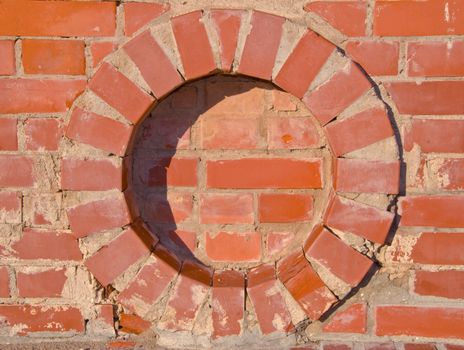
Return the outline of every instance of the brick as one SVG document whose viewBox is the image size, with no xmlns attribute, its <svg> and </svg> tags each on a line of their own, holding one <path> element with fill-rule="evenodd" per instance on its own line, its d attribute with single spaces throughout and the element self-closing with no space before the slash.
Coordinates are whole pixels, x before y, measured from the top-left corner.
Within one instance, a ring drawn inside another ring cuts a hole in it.
<svg viewBox="0 0 464 350">
<path fill-rule="evenodd" d="M 414 263 L 440 265 L 464 265 L 464 257 L 462 254 L 462 250 L 464 247 L 464 235 L 460 233 L 430 232 L 424 232 L 419 237 L 416 243 L 413 247 L 410 257 Z"/>
<path fill-rule="evenodd" d="M 392 343 L 365 343 L 364 345 L 364 349 L 367 350 L 396 350 L 396 348 L 395 343 L 391 342 Z"/>
<path fill-rule="evenodd" d="M 148 30 L 139 35 L 133 39 L 123 47 L 124 49 L 137 66 L 143 77 L 157 98 L 164 96 L 169 92 L 183 83 L 183 80 L 171 61 L 159 45 L 152 36 Z M 159 5 L 157 4 L 147 4 L 150 5 Z"/>
<path fill-rule="evenodd" d="M 68 219 L 71 229 L 76 237 L 81 238 L 97 232 L 125 226 L 131 222 L 130 213 L 127 204 L 122 196 L 118 196 L 100 200 L 93 201 L 88 203 L 78 205 L 67 210 Z"/>
<path fill-rule="evenodd" d="M 297 109 L 295 98 L 291 95 L 283 91 L 280 91 L 276 89 L 272 91 L 273 105 L 273 109 L 279 111 L 296 111 Z"/>
<path fill-rule="evenodd" d="M 0 158 L 0 168 L 2 171 L 0 174 L 0 186 L 5 188 L 12 187 L 29 187 L 33 186 L 35 182 L 34 169 L 34 160 L 30 157 L 10 155 L 2 155 Z"/>
<path fill-rule="evenodd" d="M 445 158 L 442 163 L 437 170 L 437 181 L 438 179 L 440 189 L 457 190 L 464 189 L 464 159 L 460 158 L 451 159 L 449 158 Z"/>
<path fill-rule="evenodd" d="M 452 299 L 460 299 L 464 298 L 464 271 L 442 270 L 444 271 L 419 271 L 421 270 L 415 272 L 415 276 L 413 280 L 413 289 L 414 293 L 424 296 L 431 296 L 442 297 Z"/>
<path fill-rule="evenodd" d="M 464 345 L 447 344 L 442 344 L 444 345 L 446 350 L 462 350 L 464 349 Z"/>
<path fill-rule="evenodd" d="M 13 244 L 14 255 L 23 260 L 33 260 L 40 259 L 81 261 L 82 255 L 77 240 L 73 235 L 60 231 L 42 231 L 31 229 L 24 229 L 21 239 Z"/>
<path fill-rule="evenodd" d="M 0 223 L 22 223 L 22 197 L 21 193 L 17 192 L 0 192 Z"/>
<path fill-rule="evenodd" d="M 38 151 L 57 151 L 58 149 L 60 140 L 62 136 L 62 128 L 59 120 L 57 119 L 33 118 L 26 120 L 24 125 L 25 139 L 25 145 L 27 150 Z"/>
<path fill-rule="evenodd" d="M 87 159 L 65 158 L 61 160 L 61 187 L 63 190 L 84 191 L 101 191 L 115 189 L 122 190 L 122 167 L 115 164 L 110 160 L 102 159 Z"/>
<path fill-rule="evenodd" d="M 24 272 L 18 271 L 17 273 L 16 280 L 18 292 L 20 297 L 30 297 L 34 298 L 53 297 L 61 297 L 65 282 L 67 281 L 66 272 L 65 268 L 58 268 L 42 271 L 27 270 Z"/>
<path fill-rule="evenodd" d="M 336 156 L 340 156 L 353 151 L 360 149 L 389 137 L 393 136 L 393 130 L 388 116 L 384 108 L 372 108 L 356 114 L 346 119 L 328 124 L 325 129 L 332 149 Z"/>
<path fill-rule="evenodd" d="M 279 253 L 289 246 L 296 235 L 292 232 L 269 232 L 267 236 L 267 255 L 271 255 Z"/>
<path fill-rule="evenodd" d="M 39 259 L 60 260 L 71 260 L 78 261 L 82 259 L 82 254 L 79 249 L 79 245 L 76 238 L 70 234 L 60 231 L 42 231 L 31 229 L 24 229 L 21 239 L 13 244 L 12 247 L 15 253 L 13 254 L 23 260 L 35 260 Z"/>
<path fill-rule="evenodd" d="M 276 279 L 276 274 L 274 264 L 262 265 L 250 270 L 247 275 L 248 280 L 247 293 L 253 305 L 261 332 L 265 335 L 276 332 L 291 332 L 293 328 L 291 317 L 284 298 L 279 289 L 278 281 Z"/>
<path fill-rule="evenodd" d="M 400 163 L 397 161 L 376 161 L 360 159 L 348 159 L 338 158 L 336 164 L 336 171 L 334 187 L 337 191 L 344 192 L 357 192 L 380 193 L 395 194 L 399 192 L 400 179 Z"/>
<path fill-rule="evenodd" d="M 263 159 L 255 158 L 245 158 L 237 160 L 208 161 L 206 165 L 207 177 L 207 187 L 214 188 L 285 188 L 289 189 L 302 188 L 322 188 L 321 170 L 322 160 L 303 160 L 276 158 Z"/>
<path fill-rule="evenodd" d="M 173 231 L 169 231 L 169 237 L 178 247 L 185 248 L 190 252 L 194 252 L 196 248 L 197 244 L 197 241 L 196 232 L 189 231 L 183 230 L 177 230 Z"/>
<path fill-rule="evenodd" d="M 129 121 L 135 124 L 139 121 L 152 106 L 154 98 L 144 92 L 138 87 L 128 78 L 121 73 L 108 63 L 103 63 L 90 81 L 88 86 L 93 92 L 123 115 Z"/>
<path fill-rule="evenodd" d="M 300 222 L 308 221 L 312 218 L 313 198 L 311 195 L 297 194 L 259 194 L 259 218 L 261 223 L 277 223 Z"/>
<path fill-rule="evenodd" d="M 439 115 L 460 114 L 464 113 L 464 81 L 428 81 L 420 83 L 410 82 L 403 82 L 398 82 L 384 83 L 387 90 L 391 96 L 401 114 L 426 115 Z"/>
<path fill-rule="evenodd" d="M 248 118 L 244 119 L 225 117 L 208 117 L 201 122 L 201 147 L 204 149 L 253 149 L 258 148 L 260 127 L 258 118 Z"/>
<path fill-rule="evenodd" d="M 311 2 L 304 6 L 304 11 L 313 12 L 317 14 L 327 21 L 329 24 L 342 33 L 348 36 L 365 36 L 365 31 L 367 11 L 367 5 L 365 1 L 350 1 L 342 2 L 320 1 L 315 2 Z"/>
<path fill-rule="evenodd" d="M 126 333 L 134 334 L 138 335 L 148 330 L 151 326 L 151 322 L 147 321 L 136 315 L 127 314 L 122 312 L 119 317 L 119 323 L 120 331 Z"/>
<path fill-rule="evenodd" d="M 84 41 L 78 40 L 38 40 L 24 39 L 22 42 L 22 61 L 25 74 L 52 74 L 75 75 L 85 75 L 86 66 L 84 50 L 85 46 Z"/>
<path fill-rule="evenodd" d="M 0 118 L 0 151 L 18 151 L 17 125 L 17 119 L 9 118 Z"/>
<path fill-rule="evenodd" d="M 175 17 L 171 19 L 172 27 L 174 35 L 183 65 L 185 76 L 188 80 L 197 78 L 207 74 L 215 70 L 216 66 L 212 52 L 212 50 L 205 27 L 201 19 L 203 14 L 202 11 L 197 11 Z"/>
<path fill-rule="evenodd" d="M 177 280 L 173 290 L 170 295 L 164 317 L 161 321 L 160 327 L 166 329 L 181 331 L 191 331 L 201 306 L 206 298 L 209 291 L 213 272 L 207 268 L 199 264 L 187 260 L 183 264 L 180 276 Z"/>
<path fill-rule="evenodd" d="M 464 316 L 464 309 L 460 308 L 430 307 L 408 306 L 378 306 L 376 309 L 376 334 L 380 336 L 387 335 L 399 335 L 420 336 L 432 338 L 455 338 L 462 339 L 464 335 L 464 324 L 462 320 Z"/>
<path fill-rule="evenodd" d="M 328 269 L 332 273 L 352 287 L 357 286 L 364 278 L 373 265 L 372 261 L 345 243 L 333 234 L 323 228 L 321 231 L 313 231 L 305 245 L 306 255 L 315 260 Z"/>
<path fill-rule="evenodd" d="M 283 26 L 285 19 L 282 17 L 256 11 L 253 11 L 251 19 L 251 30 L 246 39 L 245 44 L 240 61 L 238 72 L 247 75 L 263 79 L 270 80 L 275 62 L 282 34 Z"/>
<path fill-rule="evenodd" d="M 92 67 L 96 67 L 103 59 L 117 49 L 117 44 L 113 42 L 105 41 L 107 42 L 92 42 L 90 45 L 90 49 L 92 60 Z"/>
<path fill-rule="evenodd" d="M 421 151 L 427 153 L 437 152 L 448 153 L 464 153 L 464 140 L 462 136 L 464 133 L 464 120 L 413 119 L 410 130 L 407 130 L 405 134 L 405 142 L 404 146 L 406 151 L 411 151 L 414 143 L 420 146 Z"/>
<path fill-rule="evenodd" d="M 136 2 L 132 3 L 124 3 L 124 32 L 126 36 L 130 36 L 138 30 L 162 14 L 170 9 L 169 3 L 165 4 L 157 3 L 139 3 Z"/>
<path fill-rule="evenodd" d="M 323 126 L 328 123 L 363 94 L 371 88 L 371 84 L 355 64 L 351 62 L 342 69 L 338 71 L 328 80 L 303 98 L 303 101 L 310 110 Z"/>
<path fill-rule="evenodd" d="M 0 82 L 0 113 L 5 114 L 34 113 L 51 113 L 66 112 L 73 102 L 76 97 L 85 89 L 86 80 L 46 79 L 2 79 Z"/>
<path fill-rule="evenodd" d="M 353 348 L 352 344 L 350 343 L 324 343 L 323 346 L 323 350 L 352 350 Z"/>
<path fill-rule="evenodd" d="M 245 193 L 232 194 L 213 193 L 205 194 L 200 195 L 200 223 L 205 224 L 221 224 L 254 223 L 253 195 Z"/>
<path fill-rule="evenodd" d="M 15 52 L 14 46 L 15 44 L 13 40 L 0 40 L 0 75 L 13 75 L 16 73 Z"/>
<path fill-rule="evenodd" d="M 367 327 L 367 305 L 361 303 L 351 305 L 345 309 L 340 311 L 336 312 L 332 319 L 323 327 L 323 332 L 342 333 L 357 333 L 362 334 L 366 333 Z"/>
<path fill-rule="evenodd" d="M 94 113 L 83 110 L 79 108 L 75 108 L 71 116 L 66 132 L 66 136 L 72 139 L 121 156 L 125 154 L 132 132 L 131 126 Z"/>
<path fill-rule="evenodd" d="M 234 262 L 252 262 L 259 261 L 261 257 L 261 235 L 257 232 L 243 232 L 239 233 L 231 232 L 217 232 L 214 236 L 208 233 L 205 233 L 205 248 L 207 256 L 213 261 Z"/>
<path fill-rule="evenodd" d="M 406 343 L 408 344 L 404 344 L 404 349 L 407 350 L 436 350 L 436 346 L 434 344 L 426 343 Z"/>
<path fill-rule="evenodd" d="M 401 226 L 425 226 L 459 228 L 464 226 L 464 217 L 460 209 L 464 204 L 464 196 L 460 195 L 451 196 L 437 195 L 424 195 L 422 196 L 408 196 L 400 199 L 400 204 Z"/>
<path fill-rule="evenodd" d="M 181 89 L 177 90 L 176 93 L 171 96 L 170 107 L 174 109 L 183 109 L 187 110 L 192 109 L 196 109 L 198 104 L 202 104 L 201 97 L 199 101 L 199 99 L 197 86 L 182 86 Z"/>
<path fill-rule="evenodd" d="M 87 2 L 70 1 L 64 2 L 46 1 L 25 1 L 19 3 L 7 2 L 1 4 L 0 19 L 2 26 L 0 29 L 0 35 L 5 36 L 61 36 L 65 37 L 82 36 L 112 36 L 115 34 L 116 22 L 116 4 L 112 3 L 91 1 Z"/>
<path fill-rule="evenodd" d="M 216 338 L 241 334 L 244 315 L 245 299 L 245 282 L 244 275 L 238 271 L 226 270 L 225 271 L 215 272 L 213 277 L 212 300 L 212 318 L 213 330 L 212 337 Z"/>
<path fill-rule="evenodd" d="M 153 245 L 157 242 L 154 238 L 150 236 L 148 232 L 137 232 L 129 228 L 110 242 L 85 261 L 85 265 L 101 284 L 105 287 L 111 283 L 121 274 L 142 257 L 149 254 Z"/>
<path fill-rule="evenodd" d="M 211 10 L 211 18 L 213 22 L 213 25 L 219 37 L 220 47 L 221 69 L 224 71 L 229 71 L 231 70 L 236 51 L 239 31 L 244 13 L 243 11 L 235 10 Z"/>
<path fill-rule="evenodd" d="M 380 244 L 384 244 L 395 216 L 393 213 L 386 211 L 337 196 L 335 196 L 331 201 L 327 210 L 325 221 L 326 225 L 334 229 L 351 233 Z"/>
<path fill-rule="evenodd" d="M 375 76 L 394 75 L 398 75 L 399 49 L 399 42 L 393 41 L 350 41 L 346 46 L 346 50 L 349 56 L 363 67 L 369 75 Z"/>
<path fill-rule="evenodd" d="M 96 319 L 100 324 L 104 324 L 106 326 L 110 333 L 114 333 L 114 306 L 111 304 L 101 304 L 99 305 L 95 305 L 97 314 Z"/>
<path fill-rule="evenodd" d="M 464 12 L 461 10 L 459 2 L 449 2 L 445 0 L 430 0 L 418 2 L 405 0 L 397 1 L 382 0 L 376 2 L 374 10 L 374 35 L 383 36 L 411 36 L 452 35 L 464 34 Z"/>
<path fill-rule="evenodd" d="M 304 117 L 305 118 L 287 117 L 282 118 L 267 118 L 268 128 L 268 145 L 269 149 L 296 149 L 317 148 L 320 143 L 320 136 L 312 118 Z"/>
<path fill-rule="evenodd" d="M 313 31 L 307 31 L 293 50 L 279 72 L 274 81 L 279 86 L 286 91 L 299 98 L 303 97 L 312 82 L 324 64 L 335 49 L 334 45 Z"/>
<path fill-rule="evenodd" d="M 42 225 L 55 226 L 61 221 L 62 201 L 62 193 L 37 193 L 39 194 L 27 195 L 24 198 L 24 222 L 27 226 L 31 225 L 33 226 Z"/>
<path fill-rule="evenodd" d="M 10 280 L 8 268 L 5 266 L 1 266 L 0 269 L 0 298 L 9 298 L 10 296 Z"/>
<path fill-rule="evenodd" d="M 25 304 L 21 305 L 9 304 L 2 304 L 0 307 L 0 316 L 4 321 L 4 326 L 11 327 L 11 335 L 25 335 L 36 332 L 55 332 L 60 333 L 65 332 L 80 333 L 84 333 L 84 318 L 79 309 L 71 306 L 35 305 L 31 305 Z"/>
<path fill-rule="evenodd" d="M 160 224 L 175 224 L 189 220 L 192 214 L 193 206 L 193 197 L 191 193 L 177 192 L 170 192 L 167 195 L 162 193 L 156 193 L 148 195 L 144 209 L 146 217 L 149 218 L 150 222 Z"/>
</svg>

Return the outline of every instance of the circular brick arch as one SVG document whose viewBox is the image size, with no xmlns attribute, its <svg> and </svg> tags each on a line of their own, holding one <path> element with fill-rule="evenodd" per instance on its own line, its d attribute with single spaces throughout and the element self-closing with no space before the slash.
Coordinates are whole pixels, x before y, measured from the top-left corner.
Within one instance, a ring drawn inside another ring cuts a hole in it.
<svg viewBox="0 0 464 350">
<path fill-rule="evenodd" d="M 72 107 L 67 128 L 66 156 L 62 161 L 62 182 L 69 204 L 67 213 L 71 229 L 80 240 L 86 267 L 104 287 L 114 291 L 111 295 L 125 310 L 149 321 L 158 331 L 195 331 L 195 321 L 200 313 L 209 313 L 205 332 L 214 338 L 244 334 L 244 304 L 248 305 L 262 334 L 293 332 L 297 323 L 305 317 L 314 322 L 346 296 L 376 267 L 375 252 L 388 238 L 396 214 L 387 210 L 394 207 L 394 199 L 400 188 L 400 165 L 391 119 L 366 74 L 331 43 L 311 30 L 299 27 L 284 18 L 256 11 L 234 10 L 195 11 L 172 19 L 167 23 L 161 23 L 137 34 L 99 67 L 84 93 Z M 132 142 L 137 129 L 150 111 L 167 96 L 187 82 L 218 73 L 245 76 L 268 81 L 302 101 L 325 132 L 332 156 L 333 187 L 328 205 L 319 223 L 307 236 L 304 244 L 277 261 L 246 269 L 214 269 L 193 259 L 182 259 L 161 243 L 140 218 L 131 182 Z M 205 300 L 211 300 L 211 310 L 205 311 Z"/>
</svg>

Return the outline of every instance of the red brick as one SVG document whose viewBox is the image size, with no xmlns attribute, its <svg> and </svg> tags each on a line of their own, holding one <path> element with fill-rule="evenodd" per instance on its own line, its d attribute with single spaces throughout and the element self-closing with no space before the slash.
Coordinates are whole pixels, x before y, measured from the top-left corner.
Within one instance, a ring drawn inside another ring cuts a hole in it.
<svg viewBox="0 0 464 350">
<path fill-rule="evenodd" d="M 374 34 L 381 36 L 411 36 L 452 35 L 464 34 L 464 13 L 460 7 L 460 2 L 451 2 L 444 0 L 410 1 L 406 0 L 398 1 L 383 0 L 376 2 L 374 10 Z"/>
<path fill-rule="evenodd" d="M 17 192 L 0 192 L 0 223 L 22 223 L 22 197 L 21 193 Z"/>
<path fill-rule="evenodd" d="M 85 265 L 101 284 L 106 287 L 109 284 L 133 264 L 145 255 L 149 254 L 152 247 L 157 242 L 146 232 L 137 232 L 129 228 L 98 251 L 92 256 L 85 261 Z"/>
<path fill-rule="evenodd" d="M 128 43 L 124 45 L 124 49 L 137 66 L 143 77 L 157 98 L 162 97 L 181 84 L 183 80 L 171 61 L 159 45 L 152 36 L 148 30 L 133 39 Z M 149 5 L 159 5 L 157 4 L 146 4 Z"/>
<path fill-rule="evenodd" d="M 462 136 L 464 133 L 464 120 L 413 119 L 411 129 L 406 131 L 405 136 L 405 144 L 404 146 L 406 151 L 411 151 L 414 143 L 420 146 L 422 152 L 429 153 L 433 152 L 452 153 L 464 153 L 464 139 Z"/>
<path fill-rule="evenodd" d="M 16 73 L 15 52 L 14 46 L 15 44 L 13 40 L 0 40 L 0 75 L 13 75 Z"/>
<path fill-rule="evenodd" d="M 269 232 L 267 236 L 267 254 L 271 255 L 279 253 L 289 246 L 295 236 L 294 232 Z"/>
<path fill-rule="evenodd" d="M 51 269 L 43 271 L 35 271 L 17 272 L 16 280 L 19 296 L 24 297 L 40 298 L 47 297 L 61 297 L 65 282 L 67 281 L 66 272 L 65 268 L 58 268 L 56 269 Z"/>
<path fill-rule="evenodd" d="M 367 327 L 367 304 L 353 304 L 343 310 L 336 312 L 332 319 L 323 327 L 323 332 L 344 333 L 358 333 L 362 334 L 366 333 Z"/>
<path fill-rule="evenodd" d="M 267 118 L 268 128 L 268 145 L 269 149 L 296 149 L 317 148 L 320 143 L 320 137 L 312 118 L 305 117 L 301 118 L 284 117 L 284 118 Z"/>
<path fill-rule="evenodd" d="M 14 151 L 18 150 L 17 127 L 17 119 L 9 118 L 0 118 L 0 151 Z"/>
<path fill-rule="evenodd" d="M 374 242 L 384 244 L 394 218 L 394 214 L 386 211 L 337 196 L 335 196 L 328 207 L 325 222 L 329 227 L 346 232 L 352 233 Z"/>
<path fill-rule="evenodd" d="M 60 80 L 48 79 L 2 79 L 0 82 L 0 113 L 8 114 L 31 113 L 51 113 L 66 112 L 73 102 L 76 97 L 84 90 L 86 84 L 85 80 L 68 80 L 64 79 Z"/>
<path fill-rule="evenodd" d="M 214 193 L 200 195 L 200 223 L 205 224 L 223 224 L 246 223 L 253 224 L 254 220 L 253 195 L 245 193 L 233 193 L 229 194 Z"/>
<path fill-rule="evenodd" d="M 367 5 L 365 1 L 348 1 L 342 2 L 320 1 L 315 2 L 311 2 L 304 6 L 304 10 L 310 12 L 314 12 L 320 16 L 336 29 L 348 36 L 364 36 L 365 32 L 367 9 Z"/>
<path fill-rule="evenodd" d="M 378 306 L 376 309 L 376 334 L 380 336 L 387 335 L 400 335 L 419 336 L 433 338 L 454 338 L 463 339 L 464 335 L 464 322 L 462 322 L 464 315 L 464 309 L 459 308 L 426 307 L 404 306 Z"/>
<path fill-rule="evenodd" d="M 464 76 L 464 41 L 445 41 L 447 42 L 438 41 L 434 42 L 417 42 L 409 43 L 407 48 L 408 74 L 410 76 Z"/>
<path fill-rule="evenodd" d="M 203 14 L 202 11 L 196 11 L 187 14 L 175 17 L 171 19 L 172 27 L 175 38 L 182 62 L 186 78 L 190 80 L 207 74 L 215 70 L 216 66 L 212 52 L 212 49 L 203 23 L 201 20 Z"/>
<path fill-rule="evenodd" d="M 453 299 L 459 299 L 464 298 L 464 271 L 442 270 L 444 271 L 419 271 L 421 270 L 415 272 L 413 288 L 414 293 L 421 295 L 443 297 Z"/>
<path fill-rule="evenodd" d="M 145 93 L 128 78 L 121 73 L 108 63 L 103 63 L 97 72 L 89 82 L 89 88 L 97 95 L 123 115 L 126 119 L 135 124 L 140 120 L 151 107 L 154 101 L 153 97 Z"/>
<path fill-rule="evenodd" d="M 324 343 L 323 346 L 323 350 L 351 350 L 353 349 L 353 345 L 350 343 Z"/>
<path fill-rule="evenodd" d="M 9 155 L 2 155 L 0 158 L 0 169 L 3 169 L 0 173 L 0 186 L 5 188 L 12 187 L 29 187 L 33 186 L 35 182 L 34 171 L 34 160 L 29 157 Z"/>
<path fill-rule="evenodd" d="M 348 284 L 352 287 L 357 286 L 363 279 L 374 263 L 368 258 L 349 246 L 324 228 L 321 232 L 315 231 L 309 238 L 305 246 L 306 255 L 311 258 L 317 260 L 320 264 L 324 266 L 332 273 Z"/>
<path fill-rule="evenodd" d="M 279 111 L 296 111 L 297 109 L 296 101 L 294 97 L 288 93 L 276 89 L 272 91 L 273 103 L 273 109 Z"/>
<path fill-rule="evenodd" d="M 208 233 L 205 233 L 205 248 L 207 256 L 213 261 L 234 262 L 246 262 L 259 261 L 261 257 L 261 235 L 257 232 L 244 232 L 240 233 L 230 232 L 217 232 L 214 236 Z"/>
<path fill-rule="evenodd" d="M 297 194 L 261 194 L 259 197 L 259 218 L 261 223 L 280 223 L 309 221 L 312 217 L 313 202 L 313 198 L 311 195 Z"/>
<path fill-rule="evenodd" d="M 13 243 L 12 248 L 15 252 L 14 255 L 23 260 L 50 259 L 51 260 L 72 260 L 77 261 L 81 260 L 82 256 L 77 240 L 75 237 L 68 233 L 57 231 L 40 231 L 32 229 L 24 229 L 23 235 L 19 241 Z"/>
<path fill-rule="evenodd" d="M 136 334 L 140 334 L 148 330 L 151 326 L 151 322 L 147 321 L 136 315 L 122 313 L 119 317 L 119 323 L 120 331 L 126 333 Z"/>
<path fill-rule="evenodd" d="M 156 253 L 149 259 L 131 282 L 118 296 L 118 300 L 124 307 L 133 312 L 137 312 L 141 301 L 149 306 L 155 304 L 170 283 L 175 277 L 180 269 L 180 263 L 176 258 L 160 248 L 156 248 Z"/>
<path fill-rule="evenodd" d="M 122 196 L 117 196 L 78 205 L 67 210 L 67 213 L 71 229 L 76 237 L 80 238 L 96 232 L 102 231 L 124 226 L 132 222 L 127 204 Z"/>
<path fill-rule="evenodd" d="M 397 194 L 399 190 L 400 164 L 398 161 L 376 161 L 360 159 L 348 159 L 338 158 L 336 165 L 336 177 L 334 187 L 337 191 L 346 192 L 358 192 Z"/>
<path fill-rule="evenodd" d="M 276 84 L 286 91 L 299 98 L 303 97 L 313 80 L 336 47 L 328 41 L 314 32 L 308 31 L 298 43 L 282 67 L 275 79 Z"/>
<path fill-rule="evenodd" d="M 390 343 L 364 343 L 364 349 L 367 350 L 395 350 L 397 349 L 395 345 L 396 344 L 392 342 Z"/>
<path fill-rule="evenodd" d="M 116 22 L 116 4 L 112 2 L 104 2 L 90 1 L 86 2 L 72 1 L 61 2 L 49 1 L 23 1 L 19 2 L 6 2 L 1 4 L 0 19 L 1 26 L 0 31 L 0 35 L 5 36 L 60 36 L 64 37 L 83 36 L 112 36 L 115 34 Z"/>
<path fill-rule="evenodd" d="M 410 82 L 393 82 L 384 84 L 401 114 L 426 115 L 464 114 L 464 81 L 427 81 L 422 83 Z"/>
<path fill-rule="evenodd" d="M 350 63 L 334 74 L 330 79 L 313 91 L 304 97 L 303 101 L 318 120 L 324 125 L 328 123 L 363 94 L 372 87 L 365 76 L 354 63 Z"/>
<path fill-rule="evenodd" d="M 399 47 L 399 43 L 395 41 L 350 41 L 346 46 L 346 50 L 350 57 L 364 68 L 369 75 L 377 76 L 388 75 L 398 75 Z"/>
<path fill-rule="evenodd" d="M 169 234 L 169 238 L 178 246 L 187 248 L 190 252 L 194 252 L 196 248 L 197 244 L 197 241 L 196 232 L 181 230 L 176 230 L 174 231 L 170 231 Z"/>
<path fill-rule="evenodd" d="M 297 188 L 322 188 L 321 170 L 322 160 L 303 160 L 276 158 L 263 159 L 255 158 L 235 160 L 207 161 L 207 186 L 211 188 L 286 188 L 290 189 Z"/>
<path fill-rule="evenodd" d="M 401 218 L 400 225 L 405 226 L 425 226 L 459 228 L 464 226 L 464 217 L 461 210 L 464 204 L 464 196 L 462 195 L 449 196 L 437 195 L 425 195 L 423 196 L 409 196 L 400 199 L 400 212 Z"/>
<path fill-rule="evenodd" d="M 329 124 L 325 128 L 329 142 L 335 155 L 340 156 L 345 154 L 365 147 L 376 142 L 380 141 L 393 135 L 391 124 L 385 109 L 381 108 L 373 108 L 360 112 L 349 118 Z"/>
<path fill-rule="evenodd" d="M 104 323 L 108 328 L 111 332 L 114 332 L 114 306 L 111 304 L 103 304 L 99 305 L 96 305 L 97 317 L 97 321 Z"/>
<path fill-rule="evenodd" d="M 462 249 L 464 249 L 464 234 L 460 233 L 425 232 L 421 234 L 413 248 L 410 257 L 413 262 L 421 264 L 448 265 L 464 265 L 464 256 L 462 253 Z"/>
<path fill-rule="evenodd" d="M 271 265 L 261 265 L 251 270 L 247 275 L 248 279 L 247 293 L 253 305 L 261 332 L 265 335 L 276 332 L 289 332 L 293 330 L 293 327 L 290 314 L 283 296 L 279 290 L 279 286 L 276 277 L 275 268 L 273 264 Z M 267 274 L 266 278 L 262 277 Z"/>
<path fill-rule="evenodd" d="M 247 37 L 238 69 L 239 73 L 263 79 L 270 80 L 272 73 L 282 34 L 283 26 L 285 19 L 282 17 L 256 11 L 253 11 L 251 19 L 251 30 Z"/>
<path fill-rule="evenodd" d="M 404 344 L 404 349 L 407 350 L 436 350 L 436 346 L 434 344 L 426 343 L 406 343 L 408 344 Z"/>
<path fill-rule="evenodd" d="M 170 224 L 179 223 L 187 220 L 191 217 L 193 208 L 193 197 L 191 193 L 177 192 L 170 192 L 166 195 L 165 193 L 155 193 L 148 196 L 145 207 L 146 217 L 150 219 L 154 223 Z"/>
<path fill-rule="evenodd" d="M 302 252 L 297 252 L 282 260 L 278 266 L 278 272 L 279 278 L 310 319 L 315 321 L 336 302 L 336 298 L 325 285 L 304 257 Z"/>
<path fill-rule="evenodd" d="M 62 159 L 61 164 L 61 188 L 65 190 L 84 191 L 82 190 L 95 191 L 101 191 L 113 189 L 122 189 L 122 171 L 121 167 L 114 164 L 111 160 L 101 159 Z"/>
<path fill-rule="evenodd" d="M 132 132 L 132 127 L 128 125 L 94 113 L 83 110 L 79 108 L 75 108 L 72 115 L 66 131 L 66 136 L 72 139 L 121 156 L 125 154 Z"/>
<path fill-rule="evenodd" d="M 464 349 L 464 345 L 447 344 L 442 344 L 444 345 L 446 350 L 462 350 Z"/>
<path fill-rule="evenodd" d="M 137 346 L 138 345 L 137 342 L 133 341 L 125 340 L 112 340 L 108 341 L 106 346 L 110 349 L 129 349 Z"/>
<path fill-rule="evenodd" d="M 132 3 L 124 3 L 124 32 L 126 36 L 130 36 L 134 33 L 139 29 L 170 9 L 169 3 L 164 4 L 158 3 L 139 3 L 136 2 Z"/>
<path fill-rule="evenodd" d="M 31 119 L 26 119 L 24 126 L 24 130 L 26 138 L 25 141 L 26 150 L 38 151 L 39 150 L 54 151 L 58 150 L 59 144 L 62 134 L 62 130 L 59 119 Z"/>
<path fill-rule="evenodd" d="M 437 179 L 439 183 L 440 188 L 451 190 L 459 190 L 464 189 L 464 159 L 460 158 L 450 159 L 452 158 L 446 158 L 440 166 L 437 171 Z"/>
<path fill-rule="evenodd" d="M 245 299 L 245 280 L 243 274 L 239 272 L 230 270 L 215 272 L 213 277 L 212 300 L 212 316 L 213 330 L 212 337 L 216 338 L 241 334 L 244 315 Z"/>
<path fill-rule="evenodd" d="M 25 74 L 53 74 L 76 75 L 85 75 L 86 66 L 84 53 L 85 45 L 84 41 L 78 40 L 34 40 L 26 39 L 22 41 L 22 60 Z"/>
<path fill-rule="evenodd" d="M 8 268 L 4 266 L 0 267 L 0 298 L 9 298 L 10 296 L 10 280 Z"/>
<path fill-rule="evenodd" d="M 116 43 L 105 41 L 107 42 L 92 42 L 90 45 L 90 50 L 92 58 L 92 66 L 95 67 L 107 56 L 117 49 L 117 45 Z"/>
<path fill-rule="evenodd" d="M 220 47 L 221 69 L 224 71 L 231 71 L 233 61 L 234 60 L 242 17 L 245 13 L 243 11 L 233 10 L 211 10 L 211 17 L 215 29 L 219 37 Z"/>
<path fill-rule="evenodd" d="M 201 147 L 205 149 L 254 149 L 258 147 L 260 127 L 258 118 L 248 118 L 244 119 L 225 117 L 208 117 L 201 122 Z"/>
<path fill-rule="evenodd" d="M 4 326 L 11 327 L 11 335 L 26 335 L 35 332 L 55 332 L 60 333 L 64 332 L 83 333 L 85 329 L 84 324 L 84 318 L 79 309 L 70 306 L 32 305 L 24 305 L 4 304 L 0 306 L 0 316 L 4 321 Z"/>
</svg>

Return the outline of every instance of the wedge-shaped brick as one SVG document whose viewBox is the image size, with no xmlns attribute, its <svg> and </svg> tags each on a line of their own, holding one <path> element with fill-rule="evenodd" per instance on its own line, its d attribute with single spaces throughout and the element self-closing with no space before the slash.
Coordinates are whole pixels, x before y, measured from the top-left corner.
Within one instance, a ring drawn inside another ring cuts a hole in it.
<svg viewBox="0 0 464 350">
<path fill-rule="evenodd" d="M 211 16 L 213 24 L 219 38 L 220 46 L 221 70 L 225 71 L 229 71 L 231 70 L 237 46 L 238 36 L 240 27 L 244 13 L 244 11 L 236 10 L 211 10 Z"/>
</svg>

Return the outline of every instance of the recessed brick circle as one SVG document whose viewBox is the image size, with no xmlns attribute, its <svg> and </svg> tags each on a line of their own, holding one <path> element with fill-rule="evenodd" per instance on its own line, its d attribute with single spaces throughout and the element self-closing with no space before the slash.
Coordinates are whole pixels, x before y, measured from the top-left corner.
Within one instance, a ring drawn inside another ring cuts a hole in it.
<svg viewBox="0 0 464 350">
<path fill-rule="evenodd" d="M 157 330 L 191 331 L 205 299 L 211 298 L 209 325 L 205 330 L 214 339 L 243 333 L 245 289 L 262 334 L 293 331 L 301 314 L 314 321 L 345 297 L 374 269 L 373 252 L 387 240 L 395 214 L 389 210 L 400 185 L 400 166 L 391 118 L 365 73 L 328 41 L 311 30 L 300 28 L 298 37 L 283 35 L 285 18 L 256 11 L 213 10 L 205 12 L 198 11 L 172 18 L 167 36 L 166 27 L 154 27 L 137 34 L 98 68 L 85 93 L 74 103 L 66 131 L 68 139 L 66 157 L 62 162 L 62 183 L 70 203 L 67 213 L 72 232 L 80 239 L 86 267 L 104 287 L 112 285 L 114 296 L 125 310 L 149 321 Z M 288 246 L 270 243 L 285 241 L 284 235 L 290 236 Z M 269 103 L 261 106 L 257 102 L 268 99 Z M 245 40 L 237 40 L 243 31 Z"/>
</svg>

